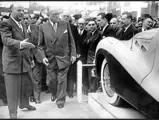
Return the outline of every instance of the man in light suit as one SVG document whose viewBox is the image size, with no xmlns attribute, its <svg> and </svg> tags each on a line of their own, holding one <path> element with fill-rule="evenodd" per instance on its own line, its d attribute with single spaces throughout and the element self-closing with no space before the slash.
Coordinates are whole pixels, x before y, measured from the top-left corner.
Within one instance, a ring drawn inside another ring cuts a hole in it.
<svg viewBox="0 0 159 120">
<path fill-rule="evenodd" d="M 16 119 L 17 117 L 18 100 L 20 99 L 19 108 L 24 109 L 22 108 L 26 108 L 29 110 L 35 110 L 36 108 L 30 105 L 29 104 L 29 92 L 30 78 L 29 73 L 31 70 L 30 54 L 29 49 L 33 48 L 35 46 L 34 45 L 28 42 L 28 35 L 27 30 L 25 24 L 21 22 L 24 16 L 24 7 L 17 3 L 14 3 L 11 7 L 11 16 L 9 20 L 3 21 L 0 25 L 0 30 L 2 37 L 3 46 L 2 59 L 3 69 L 5 82 L 7 95 L 8 105 L 9 110 L 10 118 Z"/>
<path fill-rule="evenodd" d="M 59 11 L 55 10 L 51 10 L 49 13 L 49 21 L 40 26 L 39 31 L 39 40 L 38 47 L 39 45 L 39 50 L 43 59 L 43 63 L 47 66 L 47 79 L 49 82 L 49 89 L 52 95 L 51 98 L 52 101 L 56 101 L 58 108 L 63 108 L 66 98 L 67 78 L 67 74 L 72 61 L 72 63 L 74 63 L 76 59 L 76 50 L 75 45 L 70 26 L 68 22 L 59 20 Z M 57 101 L 56 99 L 57 97 Z"/>
</svg>

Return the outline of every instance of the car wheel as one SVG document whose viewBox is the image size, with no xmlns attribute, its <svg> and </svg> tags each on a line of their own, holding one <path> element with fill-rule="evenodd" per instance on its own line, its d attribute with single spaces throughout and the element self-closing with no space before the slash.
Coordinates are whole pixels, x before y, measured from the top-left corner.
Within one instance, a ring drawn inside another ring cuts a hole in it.
<svg viewBox="0 0 159 120">
<path fill-rule="evenodd" d="M 118 96 L 118 94 L 117 94 L 112 90 L 111 86 L 111 82 L 109 70 L 108 66 L 109 66 L 105 58 L 102 63 L 101 70 L 101 79 L 102 89 L 103 91 L 107 102 L 115 106 L 119 106 L 123 103 L 123 99 Z"/>
</svg>

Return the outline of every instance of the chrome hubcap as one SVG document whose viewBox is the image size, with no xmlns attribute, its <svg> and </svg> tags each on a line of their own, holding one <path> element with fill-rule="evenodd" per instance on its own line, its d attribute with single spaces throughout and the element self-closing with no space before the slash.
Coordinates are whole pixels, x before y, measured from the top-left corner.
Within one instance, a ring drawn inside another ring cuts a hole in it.
<svg viewBox="0 0 159 120">
<path fill-rule="evenodd" d="M 104 68 L 103 77 L 103 82 L 104 88 L 106 92 L 109 97 L 113 97 L 114 93 L 114 92 L 111 88 L 110 79 L 110 75 L 108 67 L 108 64 L 106 64 Z"/>
</svg>

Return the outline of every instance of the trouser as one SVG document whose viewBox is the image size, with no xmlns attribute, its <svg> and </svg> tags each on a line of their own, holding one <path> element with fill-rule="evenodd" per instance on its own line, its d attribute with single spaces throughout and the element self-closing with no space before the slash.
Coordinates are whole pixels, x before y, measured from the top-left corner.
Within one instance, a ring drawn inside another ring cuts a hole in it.
<svg viewBox="0 0 159 120">
<path fill-rule="evenodd" d="M 71 94 L 73 94 L 74 88 L 74 84 L 75 86 L 77 82 L 75 81 L 77 81 L 77 77 L 75 76 L 77 76 L 77 72 L 76 65 L 77 62 L 76 62 L 72 64 L 71 64 L 68 71 L 68 75 L 67 78 L 68 76 L 67 83 L 67 92 Z"/>
<path fill-rule="evenodd" d="M 5 103 L 6 105 L 7 101 L 6 90 L 4 79 L 5 78 L 1 76 L 0 79 L 0 99 L 2 99 L 3 103 Z"/>
<path fill-rule="evenodd" d="M 29 76 L 27 71 L 27 73 L 16 74 L 12 74 L 4 73 L 4 76 L 6 88 L 7 95 L 8 105 L 10 116 L 17 116 L 17 115 L 18 101 L 19 103 L 19 107 L 24 107 L 24 108 L 29 106 L 29 101 L 28 96 L 29 98 L 29 93 L 31 92 L 30 85 L 30 81 L 31 81 Z M 20 99 L 20 103 L 19 101 Z"/>
<path fill-rule="evenodd" d="M 93 67 L 88 67 L 88 74 L 89 86 L 90 92 L 95 92 L 97 89 L 97 81 L 95 77 L 92 77 L 92 71 Z"/>
<path fill-rule="evenodd" d="M 42 78 L 42 71 L 43 67 L 42 69 L 43 65 L 44 64 L 39 63 L 35 63 L 35 65 L 33 69 L 32 70 L 33 77 L 32 75 L 33 78 L 32 81 L 33 79 L 33 95 L 32 95 L 35 99 L 39 99 L 40 97 L 41 90 Z"/>
<path fill-rule="evenodd" d="M 67 81 L 67 75 L 69 68 L 68 66 L 67 68 L 61 69 L 56 68 L 58 69 L 47 69 L 47 79 L 49 87 L 49 89 L 53 96 L 56 96 L 57 100 L 56 99 L 56 104 L 64 104 L 65 102 L 66 97 Z"/>
</svg>

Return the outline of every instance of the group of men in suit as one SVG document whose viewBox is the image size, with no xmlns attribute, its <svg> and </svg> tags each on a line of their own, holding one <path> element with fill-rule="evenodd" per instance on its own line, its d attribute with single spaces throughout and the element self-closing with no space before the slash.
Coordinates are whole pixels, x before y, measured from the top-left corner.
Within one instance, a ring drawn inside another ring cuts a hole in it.
<svg viewBox="0 0 159 120">
<path fill-rule="evenodd" d="M 79 18 L 76 26 L 71 23 L 69 19 L 63 18 L 63 20 L 59 20 L 59 16 L 60 12 L 57 10 L 49 10 L 49 20 L 45 23 L 39 26 L 28 20 L 26 22 L 22 22 L 24 15 L 24 8 L 20 5 L 18 3 L 14 3 L 11 7 L 11 14 L 10 19 L 0 23 L 0 30 L 2 38 L 3 46 L 2 58 L 4 76 L 6 88 L 8 104 L 9 112 L 11 118 L 17 118 L 17 111 L 18 105 L 20 109 L 26 108 L 29 110 L 35 110 L 37 109 L 29 104 L 29 98 L 33 92 L 34 94 L 36 104 L 37 103 L 41 103 L 40 98 L 41 87 L 40 83 L 42 78 L 42 64 L 46 65 L 47 77 L 47 84 L 51 93 L 51 100 L 56 102 L 58 108 L 63 108 L 65 104 L 66 100 L 66 93 L 68 92 L 69 97 L 72 98 L 74 90 L 74 85 L 76 82 L 76 77 L 77 73 L 76 68 L 76 64 L 77 60 L 81 60 L 85 64 L 92 64 L 94 60 L 96 47 L 100 40 L 106 37 L 114 37 L 120 40 L 125 41 L 130 40 L 136 33 L 140 32 L 140 30 L 136 28 L 132 24 L 132 16 L 129 12 L 124 12 L 121 17 L 120 26 L 118 24 L 118 19 L 114 18 L 110 19 L 105 13 L 99 13 L 96 19 L 90 19 L 87 24 L 87 31 L 85 28 L 85 21 L 83 18 Z M 85 68 L 83 70 L 83 82 L 84 94 L 88 95 L 88 92 L 96 92 L 96 90 L 102 91 L 101 88 L 100 80 L 96 78 L 92 74 L 93 67 Z M 142 26 L 141 31 L 146 30 L 151 29 L 151 18 L 147 16 L 144 18 Z M 20 103 L 17 102 L 20 100 Z"/>
<path fill-rule="evenodd" d="M 33 57 L 36 57 L 37 53 L 40 54 L 43 64 L 46 64 L 48 85 L 52 96 L 51 97 L 52 101 L 56 101 L 56 103 L 59 108 L 63 108 L 66 100 L 67 76 L 68 70 L 70 65 L 75 62 L 76 58 L 76 50 L 70 26 L 68 22 L 63 21 L 59 20 L 59 12 L 55 10 L 51 10 L 49 13 L 49 21 L 45 23 L 38 27 L 34 25 L 26 25 L 26 23 L 22 22 L 24 15 L 24 7 L 18 3 L 14 3 L 11 7 L 11 15 L 9 20 L 3 21 L 0 25 L 0 30 L 2 38 L 3 45 L 2 60 L 4 76 L 7 94 L 8 105 L 10 117 L 14 119 L 17 118 L 17 111 L 18 105 L 20 109 L 26 108 L 29 110 L 35 110 L 37 109 L 29 104 L 29 98 L 32 92 L 32 86 L 33 72 L 32 67 L 35 66 L 33 59 Z M 35 71 L 39 69 L 38 67 Z M 38 28 L 38 33 L 37 31 Z"/>
</svg>

